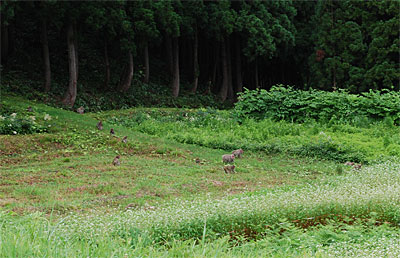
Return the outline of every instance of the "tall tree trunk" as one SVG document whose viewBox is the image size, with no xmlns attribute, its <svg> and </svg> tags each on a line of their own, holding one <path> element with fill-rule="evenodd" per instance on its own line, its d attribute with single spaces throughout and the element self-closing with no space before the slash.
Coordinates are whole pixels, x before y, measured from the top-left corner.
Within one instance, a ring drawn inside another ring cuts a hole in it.
<svg viewBox="0 0 400 258">
<path fill-rule="evenodd" d="M 150 70 L 148 69 L 150 69 L 149 64 L 149 54 L 148 47 L 148 43 L 146 40 L 144 48 L 144 56 L 145 68 L 145 72 L 144 83 L 149 83 L 149 74 Z"/>
<path fill-rule="evenodd" d="M 243 90 L 243 81 L 242 77 L 241 60 L 241 52 L 240 39 L 238 35 L 237 38 L 235 46 L 236 60 L 235 59 L 236 69 L 236 92 L 242 92 Z"/>
<path fill-rule="evenodd" d="M 219 94 L 220 99 L 223 103 L 226 100 L 228 92 L 229 81 L 228 74 L 228 64 L 227 55 L 225 38 L 221 43 L 221 52 L 222 64 L 222 68 L 223 78 L 222 83 Z"/>
<path fill-rule="evenodd" d="M 110 81 L 110 65 L 108 53 L 108 47 L 107 40 L 105 40 L 104 43 L 104 54 L 105 70 L 104 87 L 104 89 L 107 89 Z"/>
<path fill-rule="evenodd" d="M 198 54 L 198 36 L 197 27 L 195 30 L 194 40 L 193 51 L 193 56 L 194 74 L 194 79 L 193 86 L 191 90 L 192 93 L 195 93 L 197 90 L 198 86 L 198 82 L 200 71 L 199 72 Z"/>
<path fill-rule="evenodd" d="M 177 37 L 173 38 L 173 72 L 172 89 L 172 93 L 173 97 L 177 97 L 179 95 L 180 83 L 179 64 L 179 42 Z"/>
<path fill-rule="evenodd" d="M 1 64 L 5 65 L 7 62 L 9 51 L 9 40 L 8 25 L 5 25 L 2 21 L 1 28 Z"/>
<path fill-rule="evenodd" d="M 172 42 L 170 37 L 166 34 L 165 36 L 166 52 L 167 58 L 167 62 L 168 68 L 170 75 L 173 75 L 173 55 Z"/>
<path fill-rule="evenodd" d="M 77 93 L 77 80 L 76 57 L 74 39 L 74 33 L 72 21 L 70 21 L 67 28 L 67 42 L 68 46 L 69 66 L 69 84 L 66 92 L 62 101 L 63 104 L 72 107 L 74 104 L 76 99 Z"/>
<path fill-rule="evenodd" d="M 15 24 L 12 22 L 11 21 L 8 27 L 8 56 L 11 57 L 14 55 L 15 49 Z"/>
<path fill-rule="evenodd" d="M 259 87 L 259 83 L 258 68 L 258 63 L 257 58 L 256 56 L 255 63 L 255 85 L 258 90 Z"/>
<path fill-rule="evenodd" d="M 216 47 L 213 49 L 215 49 L 214 53 L 214 62 L 212 70 L 212 75 L 211 82 L 212 86 L 215 86 L 216 84 L 216 78 L 218 65 L 220 61 L 220 43 L 218 42 L 216 42 Z"/>
<path fill-rule="evenodd" d="M 133 76 L 134 67 L 133 62 L 133 56 L 131 51 L 128 51 L 129 64 L 127 68 L 119 86 L 119 90 L 123 92 L 127 92 L 129 89 L 130 88 Z"/>
<path fill-rule="evenodd" d="M 333 85 L 332 90 L 335 91 L 337 90 L 336 83 L 337 85 L 336 78 L 336 64 L 334 64 L 333 71 Z"/>
<path fill-rule="evenodd" d="M 49 51 L 47 35 L 47 22 L 44 18 L 42 21 L 42 33 L 41 37 L 42 45 L 42 50 L 44 66 L 44 78 L 45 76 L 44 85 L 44 91 L 46 92 L 50 91 L 51 81 L 51 71 L 50 62 Z"/>
<path fill-rule="evenodd" d="M 76 23 L 74 23 L 73 28 L 74 39 L 75 51 L 76 68 L 76 77 L 78 81 L 79 71 L 79 66 L 78 49 L 78 32 Z"/>
<path fill-rule="evenodd" d="M 233 85 L 232 81 L 232 65 L 230 41 L 230 39 L 231 38 L 227 37 L 226 46 L 226 52 L 228 68 L 228 91 L 227 96 L 229 100 L 232 100 L 234 97 Z"/>
</svg>

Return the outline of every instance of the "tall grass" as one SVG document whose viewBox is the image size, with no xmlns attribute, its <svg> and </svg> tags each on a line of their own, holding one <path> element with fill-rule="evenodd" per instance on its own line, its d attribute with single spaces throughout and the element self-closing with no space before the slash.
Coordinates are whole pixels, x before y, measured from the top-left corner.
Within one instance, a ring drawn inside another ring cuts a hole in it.
<svg viewBox="0 0 400 258">
<path fill-rule="evenodd" d="M 101 115 L 111 124 L 121 124 L 140 132 L 174 140 L 182 143 L 195 144 L 212 148 L 230 150 L 240 148 L 250 151 L 262 151 L 268 153 L 285 153 L 333 160 L 341 162 L 350 161 L 366 163 L 374 162 L 389 156 L 395 156 L 400 157 L 400 128 L 395 126 L 391 123 L 379 122 L 363 125 L 344 124 L 333 122 L 326 124 L 311 122 L 299 124 L 282 121 L 273 121 L 269 119 L 258 121 L 251 119 L 244 120 L 240 123 L 234 119 L 230 113 L 204 109 L 196 110 L 169 110 L 157 111 L 144 109 L 132 111 L 126 115 L 115 116 L 108 114 Z"/>
</svg>

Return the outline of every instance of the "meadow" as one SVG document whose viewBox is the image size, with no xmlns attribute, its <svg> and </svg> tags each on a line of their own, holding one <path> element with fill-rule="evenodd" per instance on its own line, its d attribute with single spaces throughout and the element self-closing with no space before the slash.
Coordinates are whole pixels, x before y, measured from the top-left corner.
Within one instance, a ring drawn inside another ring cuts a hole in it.
<svg viewBox="0 0 400 258">
<path fill-rule="evenodd" d="M 138 108 L 81 114 L 7 95 L 1 102 L 0 141 L 0 257 L 289 257 L 398 257 L 400 248 L 400 130 L 389 118 L 371 122 L 361 119 L 353 123 L 311 120 L 298 122 L 270 119 L 241 118 L 235 115 L 233 110 L 154 108 Z M 244 148 L 244 158 L 235 160 L 236 174 L 224 174 L 221 155 L 238 148 Z M 115 155 L 121 155 L 121 165 L 114 167 L 111 163 Z M 345 165 L 346 161 L 361 163 L 360 169 Z M 96 123 L 103 120 L 104 130 L 97 130 Z M 123 136 L 128 136 L 128 143 L 120 142 Z M 117 132 L 115 136 L 109 134 L 111 127 Z"/>
</svg>

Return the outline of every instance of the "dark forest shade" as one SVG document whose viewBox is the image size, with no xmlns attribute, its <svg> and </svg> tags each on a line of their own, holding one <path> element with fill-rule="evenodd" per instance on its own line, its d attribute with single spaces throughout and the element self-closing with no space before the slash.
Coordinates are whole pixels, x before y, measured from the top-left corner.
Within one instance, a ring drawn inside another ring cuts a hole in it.
<svg viewBox="0 0 400 258">
<path fill-rule="evenodd" d="M 387 89 L 400 90 L 399 79 L 399 3 L 395 1 L 327 1 L 137 1 L 115 2 L 4 2 L 1 6 L 1 56 L 2 72 L 23 71 L 33 80 L 43 81 L 43 91 L 50 91 L 53 83 L 65 85 L 63 103 L 72 106 L 80 89 L 87 90 L 92 87 L 106 91 L 116 88 L 125 93 L 138 82 L 163 84 L 175 98 L 184 91 L 199 94 L 210 91 L 220 96 L 220 100 L 235 99 L 236 93 L 246 88 L 268 88 L 279 83 L 291 85 L 301 89 L 315 88 L 332 91 L 341 88 L 357 93 L 375 89 Z"/>
</svg>

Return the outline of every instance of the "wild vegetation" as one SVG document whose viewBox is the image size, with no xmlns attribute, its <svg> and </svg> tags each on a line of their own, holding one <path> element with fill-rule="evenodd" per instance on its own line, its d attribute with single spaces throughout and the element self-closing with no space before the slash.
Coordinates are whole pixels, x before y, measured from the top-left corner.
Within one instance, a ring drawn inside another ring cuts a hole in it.
<svg viewBox="0 0 400 258">
<path fill-rule="evenodd" d="M 400 111 L 398 3 L 394 1 L 315 0 L 307 1 L 164 1 L 2 1 L 1 6 L 0 157 L 0 257 L 400 257 Z"/>
</svg>

